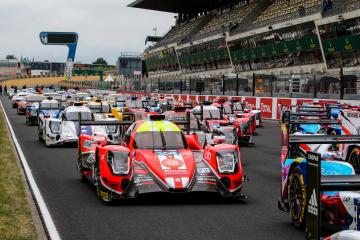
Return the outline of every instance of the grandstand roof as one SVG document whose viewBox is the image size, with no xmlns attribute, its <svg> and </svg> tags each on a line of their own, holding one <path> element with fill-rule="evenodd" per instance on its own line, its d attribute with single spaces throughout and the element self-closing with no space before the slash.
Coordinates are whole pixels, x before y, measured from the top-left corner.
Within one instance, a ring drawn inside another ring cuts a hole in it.
<svg viewBox="0 0 360 240">
<path fill-rule="evenodd" d="M 217 6 L 221 5 L 222 0 L 166 0 L 136 0 L 136 1 L 128 5 L 128 7 L 140 8 L 144 9 L 160 11 L 166 12 L 177 13 L 197 13 L 217 8 Z M 229 0 L 226 1 L 229 2 Z"/>
</svg>

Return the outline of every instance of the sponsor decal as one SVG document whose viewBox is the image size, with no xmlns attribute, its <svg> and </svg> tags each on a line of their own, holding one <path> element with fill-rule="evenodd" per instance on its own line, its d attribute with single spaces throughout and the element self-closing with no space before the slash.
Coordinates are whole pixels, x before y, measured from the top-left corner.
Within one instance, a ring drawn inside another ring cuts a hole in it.
<svg viewBox="0 0 360 240">
<path fill-rule="evenodd" d="M 108 192 L 102 191 L 100 189 L 99 194 L 99 196 L 103 197 L 107 199 L 109 199 L 109 195 Z"/>
<path fill-rule="evenodd" d="M 165 157 L 167 158 L 161 161 L 162 166 L 164 166 L 173 170 L 174 170 L 178 169 L 184 165 L 184 162 L 178 159 L 175 159 L 175 157 L 171 155 Z"/>
<path fill-rule="evenodd" d="M 84 147 L 89 148 L 91 148 L 92 144 L 92 141 L 88 140 L 85 140 L 84 143 Z"/>
<path fill-rule="evenodd" d="M 207 150 L 204 154 L 204 159 L 208 161 L 212 160 L 211 159 L 211 153 L 208 151 Z"/>
<path fill-rule="evenodd" d="M 360 118 L 360 113 L 358 112 L 348 112 L 347 115 L 348 118 Z"/>
<path fill-rule="evenodd" d="M 201 175 L 210 174 L 210 169 L 208 168 L 197 168 L 197 172 Z"/>
<path fill-rule="evenodd" d="M 318 216 L 318 206 L 316 194 L 315 189 L 314 189 L 309 202 L 308 207 L 308 212 L 313 215 Z"/>
<path fill-rule="evenodd" d="M 160 162 L 162 169 L 165 172 L 172 172 L 180 170 L 185 170 L 187 169 L 183 158 L 177 151 L 173 151 L 165 152 L 157 151 L 157 153 L 156 153 Z"/>
<path fill-rule="evenodd" d="M 92 131 L 91 126 L 81 126 L 81 134 L 86 135 L 92 135 Z"/>
<path fill-rule="evenodd" d="M 260 109 L 263 117 L 266 118 L 272 118 L 272 105 L 273 99 L 271 98 L 261 98 L 260 101 Z"/>
</svg>

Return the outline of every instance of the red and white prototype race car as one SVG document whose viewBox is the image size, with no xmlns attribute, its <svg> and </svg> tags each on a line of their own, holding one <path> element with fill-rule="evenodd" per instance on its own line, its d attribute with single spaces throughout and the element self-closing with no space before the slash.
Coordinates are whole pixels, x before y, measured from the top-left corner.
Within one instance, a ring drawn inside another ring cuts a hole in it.
<svg viewBox="0 0 360 240">
<path fill-rule="evenodd" d="M 207 145 L 203 150 L 199 145 L 195 135 L 185 135 L 175 123 L 164 120 L 164 115 L 150 115 L 147 120 L 141 120 L 133 123 L 127 122 L 118 122 L 119 125 L 128 126 L 121 145 L 108 145 L 104 136 L 93 136 L 81 135 L 79 139 L 79 148 L 78 169 L 82 180 L 86 179 L 96 186 L 98 195 L 102 200 L 107 202 L 115 199 L 134 198 L 143 193 L 163 192 L 172 193 L 205 192 L 215 192 L 224 197 L 243 197 L 241 190 L 246 179 L 243 173 L 239 147 L 234 144 Z M 99 122 L 82 122 L 83 125 L 108 124 Z"/>
</svg>

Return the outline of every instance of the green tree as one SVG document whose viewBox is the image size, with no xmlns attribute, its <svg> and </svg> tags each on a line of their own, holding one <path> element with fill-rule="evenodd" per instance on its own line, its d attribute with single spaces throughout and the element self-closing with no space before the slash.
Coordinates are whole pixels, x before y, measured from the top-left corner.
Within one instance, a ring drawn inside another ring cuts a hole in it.
<svg viewBox="0 0 360 240">
<path fill-rule="evenodd" d="M 17 59 L 15 55 L 7 55 L 6 58 L 8 60 L 16 60 Z"/>
<path fill-rule="evenodd" d="M 99 58 L 94 62 L 93 63 L 93 64 L 97 64 L 107 66 L 108 65 L 106 61 L 106 60 L 103 59 L 103 58 Z"/>
</svg>

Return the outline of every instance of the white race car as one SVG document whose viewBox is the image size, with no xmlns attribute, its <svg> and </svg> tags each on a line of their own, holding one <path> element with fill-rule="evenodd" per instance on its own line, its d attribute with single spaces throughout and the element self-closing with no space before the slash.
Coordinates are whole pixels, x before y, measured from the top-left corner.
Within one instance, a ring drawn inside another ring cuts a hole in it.
<svg viewBox="0 0 360 240">
<path fill-rule="evenodd" d="M 91 136 L 99 135 L 104 136 L 110 141 L 114 140 L 117 141 L 119 140 L 118 136 L 117 138 L 113 135 L 115 131 L 112 126 L 80 126 L 80 121 L 92 121 L 96 120 L 94 115 L 88 107 L 76 103 L 72 106 L 67 107 L 64 111 L 52 114 L 48 116 L 42 115 L 39 116 L 39 124 L 38 128 L 39 140 L 44 141 L 46 146 L 62 145 L 68 143 L 77 143 L 79 134 L 88 135 L 93 135 Z M 115 121 L 117 119 L 112 119 Z"/>
</svg>

